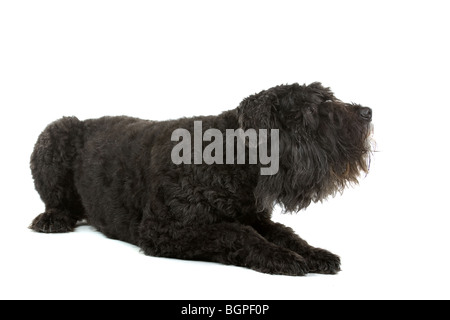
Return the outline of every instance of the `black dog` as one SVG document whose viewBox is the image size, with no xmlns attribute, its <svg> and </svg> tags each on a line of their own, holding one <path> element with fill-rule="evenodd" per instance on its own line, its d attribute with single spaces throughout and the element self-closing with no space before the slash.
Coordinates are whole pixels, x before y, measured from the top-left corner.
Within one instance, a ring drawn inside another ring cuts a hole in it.
<svg viewBox="0 0 450 320">
<path fill-rule="evenodd" d="M 49 125 L 39 137 L 31 157 L 31 168 L 36 188 L 46 206 L 46 211 L 34 219 L 30 228 L 40 232 L 71 232 L 79 220 L 85 219 L 108 237 L 121 240 L 137 245 L 148 255 L 217 262 L 245 267 L 270 274 L 303 275 L 309 272 L 334 274 L 340 270 L 340 258 L 325 250 L 312 247 L 286 226 L 271 221 L 273 204 L 281 204 L 286 211 L 297 211 L 338 192 L 342 192 L 348 183 L 356 183 L 360 172 L 367 172 L 370 156 L 371 108 L 340 102 L 330 90 L 319 83 L 313 83 L 309 86 L 296 84 L 278 86 L 251 96 L 243 100 L 239 107 L 216 116 L 206 116 L 159 122 L 126 117 L 111 117 L 82 121 L 74 117 L 66 117 Z M 171 138 L 175 129 L 184 128 L 194 135 L 194 121 L 202 121 L 202 131 L 213 128 L 224 132 L 228 129 L 279 129 L 279 171 L 272 175 L 261 175 L 261 164 L 176 164 L 172 160 L 171 155 L 176 144 Z"/>
</svg>

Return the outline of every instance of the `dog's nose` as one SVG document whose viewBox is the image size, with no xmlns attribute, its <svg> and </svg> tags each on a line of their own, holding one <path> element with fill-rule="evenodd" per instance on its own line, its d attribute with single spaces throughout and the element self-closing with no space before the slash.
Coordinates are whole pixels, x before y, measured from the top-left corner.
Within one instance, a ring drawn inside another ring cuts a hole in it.
<svg viewBox="0 0 450 320">
<path fill-rule="evenodd" d="M 362 107 L 360 110 L 360 114 L 361 118 L 362 118 L 367 121 L 371 121 L 372 117 L 372 110 L 370 108 L 366 107 Z"/>
</svg>

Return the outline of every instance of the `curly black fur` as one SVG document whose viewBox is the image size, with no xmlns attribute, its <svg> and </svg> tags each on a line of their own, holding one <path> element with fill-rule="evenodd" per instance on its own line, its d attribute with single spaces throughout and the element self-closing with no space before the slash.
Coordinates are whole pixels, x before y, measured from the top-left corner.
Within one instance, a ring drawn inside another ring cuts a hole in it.
<svg viewBox="0 0 450 320">
<path fill-rule="evenodd" d="M 126 117 L 109 117 L 80 121 L 74 117 L 65 117 L 50 124 L 39 137 L 31 157 L 31 168 L 36 188 L 46 206 L 45 212 L 36 217 L 30 227 L 38 232 L 65 232 L 73 230 L 78 220 L 85 219 L 108 237 L 136 244 L 148 255 L 210 261 L 241 266 L 272 274 L 303 275 L 308 272 L 335 273 L 340 270 L 340 258 L 325 250 L 312 247 L 286 226 L 270 221 L 274 203 L 282 205 L 286 211 L 296 211 L 343 190 L 349 183 L 356 183 L 360 172 L 367 172 L 370 154 L 371 110 L 357 105 L 343 103 L 318 82 L 306 86 L 297 84 L 277 86 L 246 98 L 237 108 L 215 116 L 206 116 L 158 122 Z M 171 160 L 171 152 L 176 142 L 171 141 L 171 134 L 175 129 L 184 128 L 193 133 L 193 120 L 202 121 L 203 129 L 216 128 L 223 132 L 227 129 L 279 129 L 280 159 L 279 173 L 272 175 L 260 175 L 260 164 L 225 165 L 189 164 L 175 165 Z"/>
</svg>

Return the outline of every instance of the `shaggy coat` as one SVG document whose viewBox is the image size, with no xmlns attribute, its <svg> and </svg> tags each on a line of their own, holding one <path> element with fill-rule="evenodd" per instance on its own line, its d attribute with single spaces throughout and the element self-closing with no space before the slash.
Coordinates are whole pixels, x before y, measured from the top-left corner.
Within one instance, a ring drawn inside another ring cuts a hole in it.
<svg viewBox="0 0 450 320">
<path fill-rule="evenodd" d="M 330 90 L 317 83 L 306 85 L 281 85 L 248 97 L 235 109 L 224 112 L 218 116 L 205 116 L 158 122 L 126 117 L 106 117 L 81 121 L 74 117 L 65 117 L 50 124 L 39 137 L 31 157 L 31 167 L 36 189 L 45 204 L 45 212 L 35 218 L 30 228 L 39 232 L 68 232 L 74 229 L 78 221 L 85 219 L 108 237 L 137 245 L 148 255 L 185 259 L 211 261 L 250 268 L 265 273 L 302 276 L 309 272 L 334 274 L 340 270 L 340 258 L 325 250 L 313 247 L 294 233 L 291 228 L 271 221 L 272 207 L 278 203 L 287 211 L 296 211 L 343 190 L 349 183 L 356 183 L 360 172 L 367 172 L 370 152 L 371 109 L 341 102 Z M 194 121 L 202 121 L 203 131 L 213 127 L 224 133 L 229 129 L 279 129 L 279 172 L 274 175 L 260 175 L 261 164 L 174 164 L 171 159 L 172 148 L 179 142 L 171 140 L 172 131 L 181 128 L 187 129 L 193 136 Z"/>
</svg>

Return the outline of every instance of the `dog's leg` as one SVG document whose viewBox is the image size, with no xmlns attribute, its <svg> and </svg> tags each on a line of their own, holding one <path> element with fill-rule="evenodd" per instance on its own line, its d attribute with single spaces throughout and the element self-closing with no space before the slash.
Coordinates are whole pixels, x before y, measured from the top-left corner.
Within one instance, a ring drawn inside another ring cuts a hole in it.
<svg viewBox="0 0 450 320">
<path fill-rule="evenodd" d="M 306 262 L 302 256 L 292 251 L 277 245 L 268 241 L 250 227 L 235 223 L 219 223 L 210 225 L 194 226 L 185 226 L 176 230 L 166 228 L 169 226 L 156 226 L 154 222 L 148 222 L 141 226 L 141 237 L 140 246 L 147 255 L 170 257 L 182 259 L 208 261 L 245 267 L 264 273 L 297 276 L 303 276 L 309 271 Z"/>
<path fill-rule="evenodd" d="M 335 274 L 340 271 L 340 258 L 336 255 L 326 250 L 310 246 L 306 241 L 302 239 L 290 228 L 282 224 L 273 222 L 272 220 L 265 219 L 254 225 L 255 229 L 270 242 L 298 253 L 306 259 L 310 272 L 312 273 Z"/>
<path fill-rule="evenodd" d="M 30 229 L 40 232 L 52 233 L 73 231 L 77 221 L 83 217 L 84 212 L 82 204 L 79 196 L 74 185 L 73 172 L 73 161 L 76 156 L 77 151 L 77 147 L 81 142 L 82 138 L 80 132 L 82 128 L 81 122 L 75 118 L 63 118 L 49 125 L 42 133 L 39 137 L 31 158 L 31 168 L 36 188 L 46 206 L 45 212 L 37 216 L 30 225 Z"/>
</svg>

